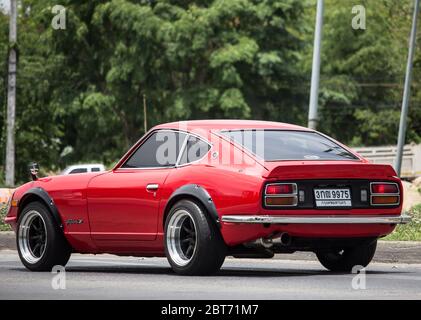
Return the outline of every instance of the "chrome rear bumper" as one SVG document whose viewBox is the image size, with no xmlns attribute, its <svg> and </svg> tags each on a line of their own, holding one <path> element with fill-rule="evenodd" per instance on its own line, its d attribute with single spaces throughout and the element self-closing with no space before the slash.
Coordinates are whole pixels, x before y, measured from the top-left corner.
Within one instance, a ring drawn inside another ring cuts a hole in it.
<svg viewBox="0 0 421 320">
<path fill-rule="evenodd" d="M 226 215 L 221 217 L 222 222 L 231 223 L 265 224 L 405 224 L 411 221 L 411 217 L 407 215 L 395 216 L 380 216 L 366 215 L 368 216 L 358 215 L 346 216 L 340 215 L 318 216 L 295 216 L 291 215 L 275 216 L 261 215 L 263 216 L 245 215 Z"/>
</svg>

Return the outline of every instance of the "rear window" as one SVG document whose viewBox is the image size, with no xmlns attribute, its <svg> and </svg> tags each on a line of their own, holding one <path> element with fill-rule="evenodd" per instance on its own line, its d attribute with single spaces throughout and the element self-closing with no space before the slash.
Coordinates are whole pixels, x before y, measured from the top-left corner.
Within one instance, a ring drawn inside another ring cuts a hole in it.
<svg viewBox="0 0 421 320">
<path fill-rule="evenodd" d="M 297 131 L 267 130 L 234 130 L 232 131 L 225 131 L 221 133 L 242 146 L 243 146 L 266 161 L 287 160 L 357 160 L 358 158 L 331 140 L 315 132 Z"/>
</svg>

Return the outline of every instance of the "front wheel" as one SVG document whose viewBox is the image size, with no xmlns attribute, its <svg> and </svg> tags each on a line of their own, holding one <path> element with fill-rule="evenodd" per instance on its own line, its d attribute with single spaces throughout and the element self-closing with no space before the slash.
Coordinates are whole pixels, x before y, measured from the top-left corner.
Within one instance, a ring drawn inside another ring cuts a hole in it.
<svg viewBox="0 0 421 320">
<path fill-rule="evenodd" d="M 323 266 L 327 269 L 331 271 L 338 272 L 351 272 L 354 266 L 359 266 L 366 267 L 370 263 L 374 256 L 376 251 L 377 241 L 372 242 L 367 244 L 364 244 L 349 248 L 346 248 L 342 250 L 337 250 L 326 252 L 325 251 L 316 253 L 318 259 Z"/>
<path fill-rule="evenodd" d="M 174 205 L 166 218 L 165 229 L 165 252 L 168 260 L 171 266 L 176 273 L 184 275 L 208 275 L 214 273 L 219 270 L 225 260 L 226 252 L 226 246 L 216 225 L 208 216 L 199 204 L 190 200 L 181 200 Z"/>
<path fill-rule="evenodd" d="M 56 265 L 65 266 L 69 259 L 71 254 L 71 248 L 67 242 L 62 232 L 54 221 L 48 209 L 41 202 L 33 202 L 24 207 L 18 221 L 17 240 L 17 246 L 20 259 L 26 268 L 32 271 L 50 271 Z"/>
</svg>

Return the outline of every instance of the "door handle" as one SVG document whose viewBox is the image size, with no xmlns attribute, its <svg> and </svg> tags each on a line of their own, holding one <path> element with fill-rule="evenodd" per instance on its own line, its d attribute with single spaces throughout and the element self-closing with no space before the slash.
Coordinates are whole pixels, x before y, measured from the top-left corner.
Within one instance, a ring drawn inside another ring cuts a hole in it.
<svg viewBox="0 0 421 320">
<path fill-rule="evenodd" d="M 159 186 L 158 184 L 149 184 L 146 186 L 146 190 L 149 192 L 156 192 L 158 190 Z"/>
</svg>

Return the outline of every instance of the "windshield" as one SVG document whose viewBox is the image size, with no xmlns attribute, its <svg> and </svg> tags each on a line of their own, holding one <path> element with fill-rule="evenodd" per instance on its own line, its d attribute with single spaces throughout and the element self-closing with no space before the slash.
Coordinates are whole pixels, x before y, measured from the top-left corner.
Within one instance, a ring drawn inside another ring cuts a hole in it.
<svg viewBox="0 0 421 320">
<path fill-rule="evenodd" d="M 357 157 L 329 139 L 320 134 L 315 132 L 297 131 L 275 130 L 231 130 L 229 131 L 223 131 L 222 134 L 251 151 L 266 161 L 287 160 L 358 160 Z"/>
</svg>

